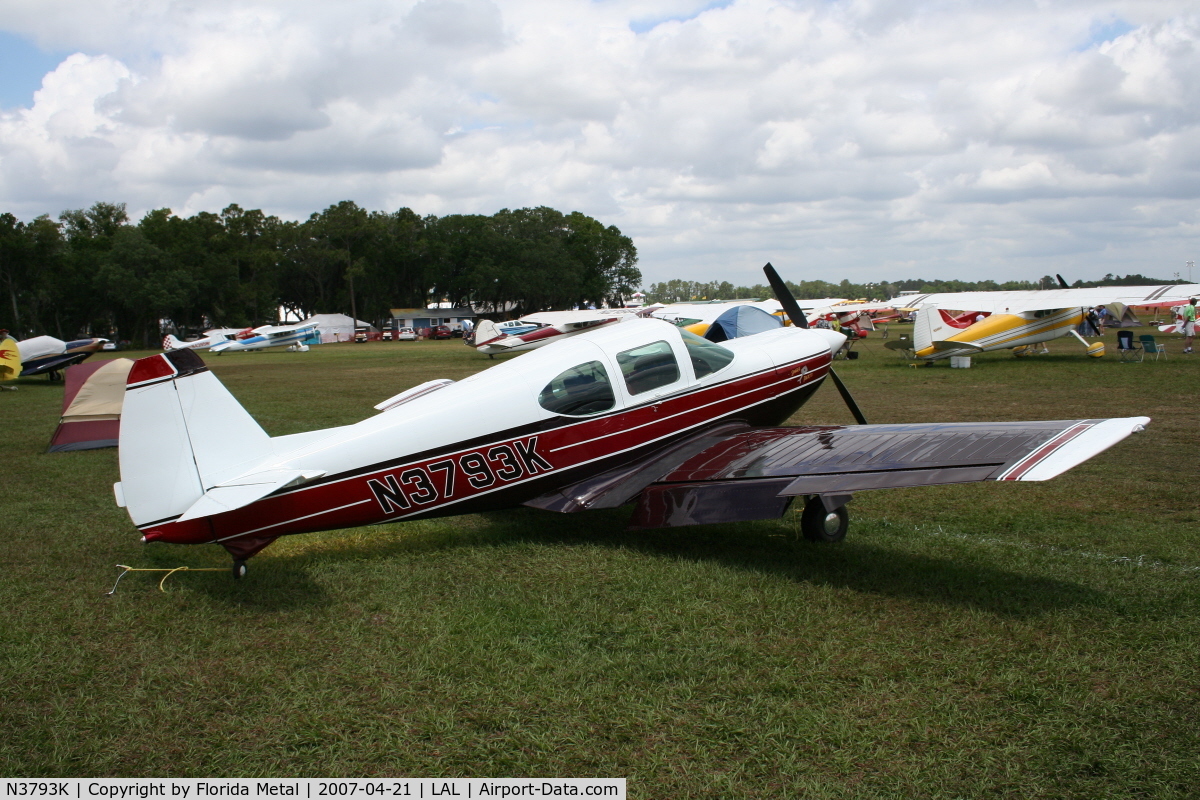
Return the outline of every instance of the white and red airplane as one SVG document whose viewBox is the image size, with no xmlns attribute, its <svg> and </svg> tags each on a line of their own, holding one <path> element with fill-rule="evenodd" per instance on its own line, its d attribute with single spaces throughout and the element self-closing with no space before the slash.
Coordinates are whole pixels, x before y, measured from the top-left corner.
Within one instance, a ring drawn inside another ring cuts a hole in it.
<svg viewBox="0 0 1200 800">
<path fill-rule="evenodd" d="M 464 338 L 465 344 L 491 356 L 502 353 L 517 353 L 539 348 L 556 341 L 601 327 L 648 315 L 659 305 L 639 308 L 587 309 L 582 310 L 537 312 L 506 323 L 495 323 L 489 320 L 481 320 L 470 335 Z"/>
<path fill-rule="evenodd" d="M 206 331 L 204 337 L 189 341 L 180 340 L 172 334 L 165 335 L 162 344 L 163 351 L 182 349 L 207 349 L 217 344 L 236 338 L 238 334 L 247 333 L 253 329 L 240 329 L 225 328 Z"/>
<path fill-rule="evenodd" d="M 811 329 L 769 264 L 766 271 L 795 325 L 714 344 L 667 322 L 643 318 L 572 337 L 492 367 L 463 380 L 428 382 L 379 404 L 380 413 L 353 425 L 270 438 L 191 350 L 178 350 L 138 360 L 129 374 L 120 438 L 120 480 L 114 492 L 147 542 L 220 543 L 234 558 L 234 576 L 245 574 L 245 561 L 282 535 L 525 506 L 566 513 L 636 503 L 630 527 L 647 528 L 780 517 L 797 496 L 806 499 L 800 527 L 811 541 L 838 541 L 846 535 L 850 495 L 861 490 L 995 480 L 1046 480 L 1095 455 L 1149 423 L 1146 417 L 1031 422 L 869 425 L 832 368 L 832 356 L 846 338 L 834 331 Z M 818 389 L 831 376 L 860 425 L 778 427 Z M 480 413 L 479 397 L 488 397 L 488 413 Z"/>
</svg>

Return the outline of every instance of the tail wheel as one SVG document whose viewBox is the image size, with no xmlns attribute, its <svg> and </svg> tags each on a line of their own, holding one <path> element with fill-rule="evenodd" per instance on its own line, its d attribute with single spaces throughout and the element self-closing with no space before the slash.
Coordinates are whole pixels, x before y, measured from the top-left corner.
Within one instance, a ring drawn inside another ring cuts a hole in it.
<svg viewBox="0 0 1200 800">
<path fill-rule="evenodd" d="M 235 580 L 245 577 L 247 570 L 246 562 L 243 560 L 234 560 L 232 567 L 232 573 Z"/>
<path fill-rule="evenodd" d="M 801 518 L 801 530 L 805 540 L 817 542 L 837 542 L 844 539 L 848 529 L 849 515 L 845 505 L 831 511 L 827 510 L 820 497 L 812 497 L 805 505 Z"/>
</svg>

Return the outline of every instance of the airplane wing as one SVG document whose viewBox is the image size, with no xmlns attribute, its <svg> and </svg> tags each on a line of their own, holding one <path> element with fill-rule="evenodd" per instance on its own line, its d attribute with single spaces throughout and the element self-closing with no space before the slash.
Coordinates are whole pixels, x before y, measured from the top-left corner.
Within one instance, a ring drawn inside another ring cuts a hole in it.
<svg viewBox="0 0 1200 800">
<path fill-rule="evenodd" d="M 872 312 L 897 309 L 906 306 L 903 297 L 892 300 L 865 302 L 851 302 L 829 303 L 823 305 L 810 307 L 817 312 L 821 314 L 832 313 L 844 314 L 854 312 Z M 802 308 L 807 309 L 802 302 Z"/>
<path fill-rule="evenodd" d="M 942 309 L 994 313 L 1013 313 L 1051 309 L 1093 307 L 1100 305 L 1109 306 L 1117 303 L 1137 307 L 1149 306 L 1168 307 L 1186 303 L 1189 298 L 1200 295 L 1200 285 L 1179 284 L 1156 286 L 1114 286 L 1073 289 L 1051 289 L 1039 291 L 1013 291 L 936 293 L 896 298 L 896 303 L 914 309 L 925 303 L 933 304 Z"/>
<path fill-rule="evenodd" d="M 855 491 L 996 480 L 1048 480 L 1145 427 L 1149 417 L 1128 418 L 1029 422 L 943 423 L 775 428 L 722 427 L 707 432 L 649 460 L 586 481 L 525 503 L 530 506 L 565 512 L 617 506 L 638 500 L 630 526 L 636 529 L 780 517 L 794 496 L 814 495 L 844 499 Z"/>
<path fill-rule="evenodd" d="M 613 309 L 589 309 L 569 311 L 552 311 L 532 313 L 521 317 L 520 320 L 538 324 L 555 326 L 600 320 L 606 320 L 634 314 L 639 310 L 635 308 L 615 308 Z"/>
</svg>

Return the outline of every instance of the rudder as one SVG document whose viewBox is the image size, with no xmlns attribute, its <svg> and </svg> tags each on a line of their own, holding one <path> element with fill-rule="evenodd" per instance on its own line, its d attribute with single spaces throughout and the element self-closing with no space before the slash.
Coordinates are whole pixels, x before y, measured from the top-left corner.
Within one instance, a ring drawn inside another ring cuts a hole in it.
<svg viewBox="0 0 1200 800">
<path fill-rule="evenodd" d="M 211 486 L 247 470 L 270 454 L 269 437 L 191 349 L 184 349 L 136 360 L 127 381 L 119 443 L 121 483 L 115 486 L 119 503 L 124 505 L 136 526 L 177 518 L 199 500 Z"/>
</svg>

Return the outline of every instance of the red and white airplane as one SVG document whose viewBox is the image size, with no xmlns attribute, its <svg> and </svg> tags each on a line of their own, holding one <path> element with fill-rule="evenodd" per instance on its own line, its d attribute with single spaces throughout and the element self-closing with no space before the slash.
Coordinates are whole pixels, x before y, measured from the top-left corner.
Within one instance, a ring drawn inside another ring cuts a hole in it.
<svg viewBox="0 0 1200 800">
<path fill-rule="evenodd" d="M 514 322 L 526 323 L 533 328 L 514 333 L 507 332 L 505 323 L 498 324 L 488 320 L 481 320 L 470 335 L 464 340 L 467 345 L 491 356 L 502 353 L 518 353 L 540 348 L 551 343 L 605 326 L 647 315 L 659 306 L 640 308 L 588 309 L 583 310 L 539 312 L 527 315 Z"/>
<path fill-rule="evenodd" d="M 138 360 L 129 374 L 120 439 L 120 478 L 115 494 L 147 542 L 220 543 L 234 558 L 234 576 L 245 574 L 245 561 L 282 535 L 524 506 L 565 513 L 636 503 L 630 527 L 643 528 L 776 518 L 799 496 L 805 500 L 801 526 L 809 540 L 838 541 L 846 534 L 850 495 L 861 490 L 994 480 L 1046 480 L 1088 459 L 1149 423 L 1146 417 L 1031 422 L 778 427 L 830 376 L 860 423 L 863 416 L 832 368 L 832 355 L 846 340 L 839 332 L 806 328 L 806 319 L 768 264 L 767 272 L 795 325 L 715 344 L 658 319 L 634 320 L 563 340 L 455 382 L 434 380 L 377 405 L 381 412 L 354 425 L 272 438 L 245 411 L 192 350 L 177 350 Z M 488 413 L 479 413 L 479 397 L 488 397 Z"/>
</svg>

